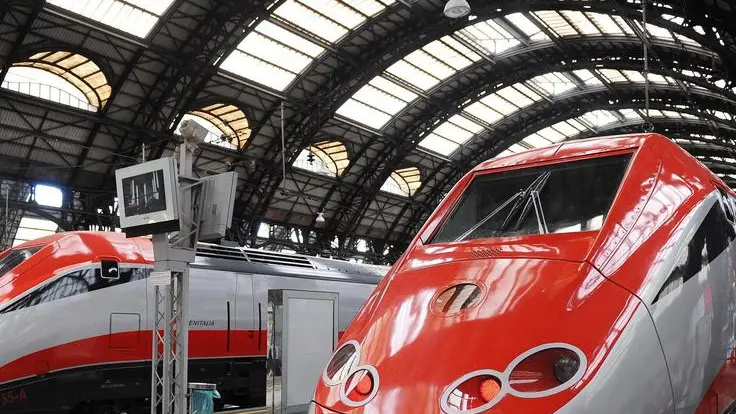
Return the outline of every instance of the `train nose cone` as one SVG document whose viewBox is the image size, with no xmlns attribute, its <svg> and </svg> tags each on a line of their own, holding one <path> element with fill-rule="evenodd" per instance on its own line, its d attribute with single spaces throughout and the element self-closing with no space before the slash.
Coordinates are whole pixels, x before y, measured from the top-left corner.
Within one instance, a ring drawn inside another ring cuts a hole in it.
<svg viewBox="0 0 736 414">
<path fill-rule="evenodd" d="M 341 413 L 421 414 L 482 412 L 491 407 L 511 410 L 499 412 L 538 413 L 554 412 L 556 407 L 563 406 L 582 385 L 594 351 L 607 337 L 616 338 L 611 327 L 630 302 L 630 295 L 612 284 L 586 265 L 568 260 L 501 259 L 452 262 L 430 267 L 405 270 L 391 277 L 368 302 L 345 334 L 343 345 L 350 344 L 350 352 L 336 353 L 317 388 L 315 400 L 322 406 Z M 360 393 L 358 383 L 366 376 L 371 376 L 370 387 L 363 385 L 367 393 Z M 341 363 L 349 368 L 332 377 Z M 556 376 L 563 376 L 564 388 Z M 605 296 L 605 300 L 595 300 L 595 296 Z M 362 371 L 360 379 L 353 376 Z"/>
</svg>

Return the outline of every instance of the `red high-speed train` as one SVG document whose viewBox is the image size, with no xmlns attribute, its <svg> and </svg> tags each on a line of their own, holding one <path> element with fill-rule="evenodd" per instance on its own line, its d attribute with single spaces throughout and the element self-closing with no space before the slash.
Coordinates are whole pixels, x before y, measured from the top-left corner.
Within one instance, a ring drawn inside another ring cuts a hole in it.
<svg viewBox="0 0 736 414">
<path fill-rule="evenodd" d="M 153 266 L 152 244 L 149 238 L 127 238 L 121 233 L 70 232 L 57 234 L 23 244 L 0 254 L 0 413 L 150 413 L 153 302 L 153 286 L 146 280 Z M 339 327 L 342 332 L 388 268 L 328 259 L 200 243 L 190 273 L 189 381 L 215 383 L 222 397 L 216 402 L 243 406 L 263 406 L 266 402 L 266 376 L 268 301 L 268 289 L 296 289 L 339 293 Z M 110 278 L 101 268 L 112 261 L 117 262 L 119 276 Z"/>
<path fill-rule="evenodd" d="M 494 413 L 533 414 L 553 413 L 640 414 L 675 413 L 736 413 L 736 293 L 735 200 L 733 192 L 713 173 L 668 138 L 654 133 L 572 141 L 483 162 L 460 180 L 422 228 L 405 253 L 375 289 L 348 328 L 319 380 L 310 409 L 312 413 L 449 414 Z"/>
</svg>

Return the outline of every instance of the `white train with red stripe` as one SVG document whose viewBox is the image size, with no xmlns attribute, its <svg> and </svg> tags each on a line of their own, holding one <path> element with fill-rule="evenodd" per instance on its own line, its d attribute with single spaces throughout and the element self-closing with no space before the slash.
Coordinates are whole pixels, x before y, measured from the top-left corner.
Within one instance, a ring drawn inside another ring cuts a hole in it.
<svg viewBox="0 0 736 414">
<path fill-rule="evenodd" d="M 57 234 L 23 244 L 0 254 L 0 413 L 129 412 L 145 411 L 150 392 L 153 303 L 153 288 L 146 280 L 152 268 L 153 256 L 150 239 L 144 238 L 126 239 L 121 233 L 71 232 Z M 245 406 L 259 406 L 265 403 L 267 292 L 271 289 L 297 289 L 338 292 L 340 299 L 339 325 L 342 332 L 388 268 L 320 258 L 214 245 L 200 244 L 190 275 L 190 381 L 216 383 L 223 398 L 219 402 Z M 101 261 L 118 262 L 119 276 L 113 279 L 102 277 Z"/>
</svg>

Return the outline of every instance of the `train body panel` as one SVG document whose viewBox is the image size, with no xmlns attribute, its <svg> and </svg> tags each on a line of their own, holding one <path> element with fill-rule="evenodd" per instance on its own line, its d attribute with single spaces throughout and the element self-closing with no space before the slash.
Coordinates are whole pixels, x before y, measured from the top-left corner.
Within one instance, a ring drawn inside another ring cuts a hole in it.
<svg viewBox="0 0 736 414">
<path fill-rule="evenodd" d="M 152 330 L 154 314 L 153 286 L 146 281 L 153 267 L 150 241 L 146 239 L 126 239 L 124 235 L 72 232 L 54 236 L 19 246 L 19 253 L 32 246 L 33 255 L 16 258 L 11 250 L 0 255 L 0 281 L 6 287 L 0 293 L 0 378 L 0 413 L 49 412 L 93 412 L 114 406 L 118 410 L 133 412 L 142 410 L 150 391 Z M 225 401 L 246 406 L 265 404 L 267 290 L 272 289 L 320 290 L 340 293 L 340 331 L 344 330 L 361 304 L 379 281 L 386 268 L 294 255 L 288 255 L 222 246 L 202 245 L 190 273 L 189 357 L 191 381 L 217 383 Z M 119 278 L 106 278 L 101 263 L 104 259 L 118 262 Z"/>
<path fill-rule="evenodd" d="M 736 309 L 736 195 L 716 176 L 669 139 L 656 134 L 639 134 L 568 142 L 482 163 L 459 181 L 427 221 L 404 254 L 370 296 L 341 341 L 317 385 L 314 402 L 316 413 L 443 413 L 447 414 L 500 413 L 676 413 L 719 414 L 736 409 L 735 313 Z M 433 307 L 455 312 L 439 318 Z"/>
</svg>

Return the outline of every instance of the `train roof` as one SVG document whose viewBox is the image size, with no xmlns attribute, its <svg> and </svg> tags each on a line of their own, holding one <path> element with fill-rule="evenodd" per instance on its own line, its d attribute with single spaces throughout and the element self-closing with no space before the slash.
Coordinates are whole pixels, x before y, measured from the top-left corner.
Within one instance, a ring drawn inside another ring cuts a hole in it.
<svg viewBox="0 0 736 414">
<path fill-rule="evenodd" d="M 391 267 L 376 265 L 355 263 L 343 260 L 287 253 L 283 253 L 233 246 L 229 246 L 206 243 L 198 243 L 196 260 L 192 265 L 196 267 L 211 266 L 222 268 L 234 268 L 238 266 L 222 266 L 226 261 L 243 263 L 248 264 L 248 268 L 265 271 L 272 268 L 280 269 L 289 273 L 304 273 L 327 272 L 343 273 L 366 276 L 370 278 L 382 278 Z M 80 238 L 86 244 L 102 238 L 111 244 L 137 246 L 144 261 L 152 265 L 154 259 L 151 239 L 147 237 L 141 237 L 127 238 L 124 233 L 112 232 L 78 231 L 71 231 L 54 234 L 20 244 L 15 248 L 24 248 L 38 246 L 44 246 L 71 238 Z"/>
<path fill-rule="evenodd" d="M 652 140 L 657 141 L 664 140 L 671 145 L 676 145 L 663 135 L 654 133 L 644 133 L 640 134 L 629 134 L 605 136 L 576 140 L 566 141 L 545 147 L 538 148 L 502 157 L 494 158 L 481 163 L 472 171 L 480 171 L 517 166 L 551 160 L 559 161 L 569 158 L 607 152 L 619 151 L 641 147 L 646 142 Z"/>
</svg>

